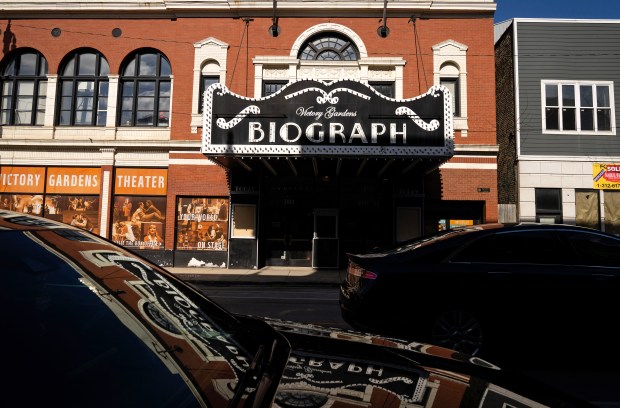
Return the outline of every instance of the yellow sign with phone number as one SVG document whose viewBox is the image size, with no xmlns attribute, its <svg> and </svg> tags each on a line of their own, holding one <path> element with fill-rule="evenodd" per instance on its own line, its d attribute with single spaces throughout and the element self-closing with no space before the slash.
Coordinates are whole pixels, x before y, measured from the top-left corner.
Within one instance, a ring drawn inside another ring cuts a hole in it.
<svg viewBox="0 0 620 408">
<path fill-rule="evenodd" d="M 620 190 L 620 164 L 607 164 L 593 163 L 593 188 L 597 189 L 612 190 Z"/>
</svg>

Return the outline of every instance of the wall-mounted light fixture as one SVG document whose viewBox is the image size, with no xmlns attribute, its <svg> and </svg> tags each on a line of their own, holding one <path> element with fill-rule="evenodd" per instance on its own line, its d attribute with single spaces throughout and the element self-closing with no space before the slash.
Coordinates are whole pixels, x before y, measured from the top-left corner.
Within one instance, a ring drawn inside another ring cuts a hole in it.
<svg viewBox="0 0 620 408">
<path fill-rule="evenodd" d="M 385 38 L 389 35 L 389 29 L 386 25 L 382 25 L 378 27 L 377 32 L 380 37 Z"/>
<path fill-rule="evenodd" d="M 277 0 L 273 0 L 273 11 L 272 24 L 269 28 L 268 33 L 273 37 L 277 37 L 280 33 L 280 28 L 278 25 L 278 17 L 276 17 Z"/>
<path fill-rule="evenodd" d="M 269 34 L 273 37 L 278 37 L 278 36 L 280 33 L 280 28 L 277 23 L 277 19 L 276 18 L 274 22 L 269 28 Z"/>
<path fill-rule="evenodd" d="M 386 38 L 389 34 L 389 29 L 387 26 L 387 14 L 386 16 L 387 8 L 387 4 L 388 0 L 384 0 L 383 17 L 380 21 L 381 23 L 382 21 L 382 25 L 378 27 L 377 31 L 378 35 L 382 38 Z"/>
</svg>

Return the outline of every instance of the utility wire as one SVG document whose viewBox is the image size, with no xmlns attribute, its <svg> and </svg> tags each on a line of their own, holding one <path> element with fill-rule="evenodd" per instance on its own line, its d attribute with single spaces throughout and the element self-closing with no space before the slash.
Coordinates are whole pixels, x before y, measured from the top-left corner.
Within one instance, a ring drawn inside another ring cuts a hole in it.
<svg viewBox="0 0 620 408">
<path fill-rule="evenodd" d="M 244 29 L 238 50 L 237 55 L 231 76 L 230 82 L 228 86 L 229 86 L 230 89 L 232 86 L 233 81 L 240 53 L 243 47 L 243 41 L 246 35 L 250 21 L 254 20 L 249 18 L 244 18 L 243 20 L 245 24 Z M 246 94 L 247 92 L 247 74 L 248 74 L 246 69 Z M 246 54 L 249 52 L 247 42 L 246 43 Z"/>
</svg>

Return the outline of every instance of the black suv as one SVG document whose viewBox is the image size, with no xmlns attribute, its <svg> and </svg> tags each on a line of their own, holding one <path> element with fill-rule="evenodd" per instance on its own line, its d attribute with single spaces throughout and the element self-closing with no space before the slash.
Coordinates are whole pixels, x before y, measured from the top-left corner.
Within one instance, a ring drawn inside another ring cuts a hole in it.
<svg viewBox="0 0 620 408">
<path fill-rule="evenodd" d="M 600 231 L 576 226 L 527 224 L 515 225 L 489 224 L 458 228 L 404 243 L 395 247 L 364 254 L 350 254 L 346 279 L 341 284 L 340 305 L 344 320 L 357 329 L 433 343 L 505 364 L 531 363 L 534 358 L 556 368 L 561 364 L 583 364 L 616 367 L 615 351 L 618 337 L 617 323 L 620 318 L 620 238 Z"/>
</svg>

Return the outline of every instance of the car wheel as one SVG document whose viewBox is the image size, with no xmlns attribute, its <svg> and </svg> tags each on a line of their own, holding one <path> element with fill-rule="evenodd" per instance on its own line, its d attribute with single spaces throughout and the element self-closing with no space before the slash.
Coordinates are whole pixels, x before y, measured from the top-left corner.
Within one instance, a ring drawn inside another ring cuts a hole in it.
<svg viewBox="0 0 620 408">
<path fill-rule="evenodd" d="M 470 355 L 476 355 L 480 352 L 483 341 L 483 335 L 482 326 L 479 320 L 471 313 L 461 310 L 452 310 L 441 314 L 436 320 L 433 325 L 431 342 L 437 345 Z"/>
</svg>

